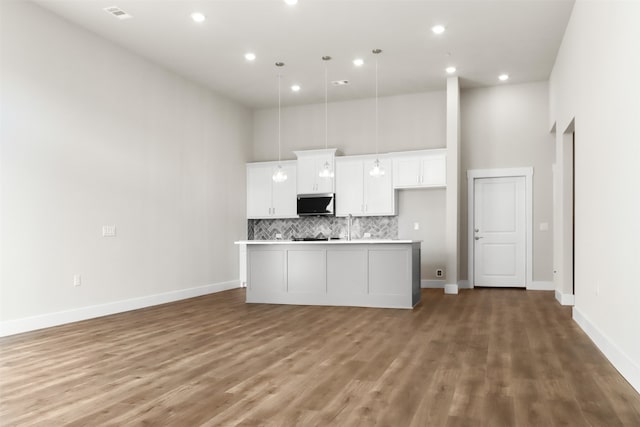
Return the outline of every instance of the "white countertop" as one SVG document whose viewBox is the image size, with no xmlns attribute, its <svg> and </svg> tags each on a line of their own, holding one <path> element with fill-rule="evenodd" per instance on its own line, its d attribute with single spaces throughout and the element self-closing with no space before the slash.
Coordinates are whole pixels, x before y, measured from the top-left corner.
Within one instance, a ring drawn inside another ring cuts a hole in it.
<svg viewBox="0 0 640 427">
<path fill-rule="evenodd" d="M 364 244 L 402 244 L 419 243 L 423 241 L 419 240 L 386 239 L 355 239 L 351 240 L 341 239 L 337 240 L 319 241 L 302 241 L 280 240 L 246 240 L 233 242 L 236 244 L 267 245 L 274 244 L 278 245 L 287 244 L 316 245 L 320 244 L 325 245 Z"/>
</svg>

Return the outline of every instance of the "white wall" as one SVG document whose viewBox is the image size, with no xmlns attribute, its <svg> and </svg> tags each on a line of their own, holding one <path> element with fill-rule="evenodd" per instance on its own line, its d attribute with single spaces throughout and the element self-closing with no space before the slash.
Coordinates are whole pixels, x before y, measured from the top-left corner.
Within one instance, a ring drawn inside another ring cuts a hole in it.
<svg viewBox="0 0 640 427">
<path fill-rule="evenodd" d="M 464 90 L 461 96 L 461 118 L 462 132 L 460 181 L 460 214 L 461 218 L 460 247 L 460 262 L 461 278 L 468 278 L 468 230 L 467 171 L 471 169 L 481 169 L 523 167 L 533 166 L 534 170 L 533 191 L 533 280 L 551 283 L 552 279 L 553 251 L 552 238 L 553 206 L 552 165 L 554 161 L 553 136 L 549 133 L 548 118 L 548 82 L 537 82 L 525 84 L 496 86 L 487 88 Z M 539 231 L 539 225 L 543 222 L 548 223 L 549 231 Z"/>
<path fill-rule="evenodd" d="M 446 143 L 446 91 L 432 92 L 379 98 L 379 152 L 386 152 L 438 148 L 443 148 Z M 399 196 L 399 238 L 424 239 L 422 247 L 422 279 L 436 279 L 435 272 L 437 268 L 445 268 L 444 225 L 445 199 L 443 190 L 401 190 Z M 375 100 L 371 98 L 361 100 L 329 103 L 329 147 L 338 149 L 340 155 L 357 155 L 375 152 Z M 324 148 L 325 139 L 324 132 L 325 126 L 324 103 L 282 108 L 282 159 L 295 159 L 294 150 L 300 150 Z M 265 161 L 277 159 L 277 108 L 254 111 L 252 161 Z M 413 222 L 419 222 L 421 226 L 419 231 L 413 230 Z"/>
<path fill-rule="evenodd" d="M 446 131 L 446 91 L 432 92 L 379 98 L 379 151 L 384 152 L 414 150 L 445 147 Z M 340 155 L 355 155 L 375 153 L 375 99 L 370 98 L 361 100 L 329 103 L 328 148 L 337 148 Z M 282 159 L 296 159 L 292 151 L 325 148 L 325 107 L 323 103 L 282 108 Z M 277 108 L 257 110 L 254 114 L 253 161 L 265 161 L 277 159 Z M 283 94 L 284 97 L 293 95 Z"/>
<path fill-rule="evenodd" d="M 436 269 L 442 269 L 446 271 L 447 261 L 445 229 L 446 231 L 446 190 L 441 188 L 437 189 L 420 189 L 402 190 L 397 193 L 398 201 L 398 237 L 404 239 L 422 240 L 421 251 L 421 275 L 423 280 L 442 280 L 445 278 L 436 276 Z M 419 229 L 415 230 L 414 225 L 417 221 Z"/>
<path fill-rule="evenodd" d="M 551 124 L 556 123 L 556 142 L 561 143 L 563 133 L 574 117 L 576 137 L 575 162 L 575 234 L 575 298 L 574 317 L 633 386 L 640 391 L 640 288 L 640 205 L 638 169 L 640 162 L 640 56 L 638 45 L 640 38 L 640 3 L 616 1 L 606 2 L 576 1 L 550 80 Z"/>
<path fill-rule="evenodd" d="M 2 4 L 1 37 L 2 89 L 1 144 L 1 291 L 0 318 L 3 322 L 100 305 L 216 284 L 228 285 L 238 280 L 238 257 L 232 241 L 246 237 L 244 162 L 249 160 L 251 133 L 251 112 L 59 18 L 30 3 L 9 1 Z M 116 238 L 101 238 L 101 225 L 117 225 Z M 73 287 L 73 274 L 82 274 L 82 286 Z"/>
</svg>

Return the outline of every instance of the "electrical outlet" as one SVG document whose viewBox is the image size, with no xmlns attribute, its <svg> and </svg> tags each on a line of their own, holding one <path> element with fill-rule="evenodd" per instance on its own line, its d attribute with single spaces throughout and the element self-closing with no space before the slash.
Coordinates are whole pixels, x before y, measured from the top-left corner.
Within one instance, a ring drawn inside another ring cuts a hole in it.
<svg viewBox="0 0 640 427">
<path fill-rule="evenodd" d="M 414 222 L 413 226 L 414 228 L 414 230 L 419 230 L 420 228 L 420 223 L 418 222 Z"/>
<path fill-rule="evenodd" d="M 79 274 L 75 274 L 73 277 L 73 283 L 74 287 L 78 287 L 81 286 L 82 282 L 81 275 Z"/>
<path fill-rule="evenodd" d="M 280 233 L 276 233 L 276 236 L 275 236 L 277 240 L 281 240 L 282 238 L 282 234 Z"/>
<path fill-rule="evenodd" d="M 442 277 L 444 276 L 444 272 L 443 269 L 436 269 L 436 277 Z"/>
<path fill-rule="evenodd" d="M 371 233 L 367 232 L 365 232 L 363 236 L 365 238 L 371 238 Z"/>
</svg>

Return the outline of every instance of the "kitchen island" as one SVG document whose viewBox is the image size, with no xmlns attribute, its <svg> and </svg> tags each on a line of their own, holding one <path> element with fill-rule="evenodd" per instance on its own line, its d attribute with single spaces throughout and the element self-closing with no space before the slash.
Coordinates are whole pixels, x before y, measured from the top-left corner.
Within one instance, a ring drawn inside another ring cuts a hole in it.
<svg viewBox="0 0 640 427">
<path fill-rule="evenodd" d="M 286 241 L 247 240 L 235 242 L 241 246 L 241 253 L 246 248 L 246 263 L 241 259 L 241 267 L 246 273 L 246 303 L 255 303 L 375 307 L 411 309 L 420 302 L 420 242 L 411 240 L 366 240 Z"/>
</svg>

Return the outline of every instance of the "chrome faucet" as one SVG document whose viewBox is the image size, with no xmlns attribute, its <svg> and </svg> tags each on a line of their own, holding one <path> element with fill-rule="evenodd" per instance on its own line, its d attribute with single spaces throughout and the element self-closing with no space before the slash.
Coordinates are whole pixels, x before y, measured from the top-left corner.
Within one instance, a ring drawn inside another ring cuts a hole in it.
<svg viewBox="0 0 640 427">
<path fill-rule="evenodd" d="M 352 240 L 351 234 L 352 222 L 353 218 L 352 214 L 349 214 L 347 217 L 347 240 L 350 241 Z"/>
</svg>

